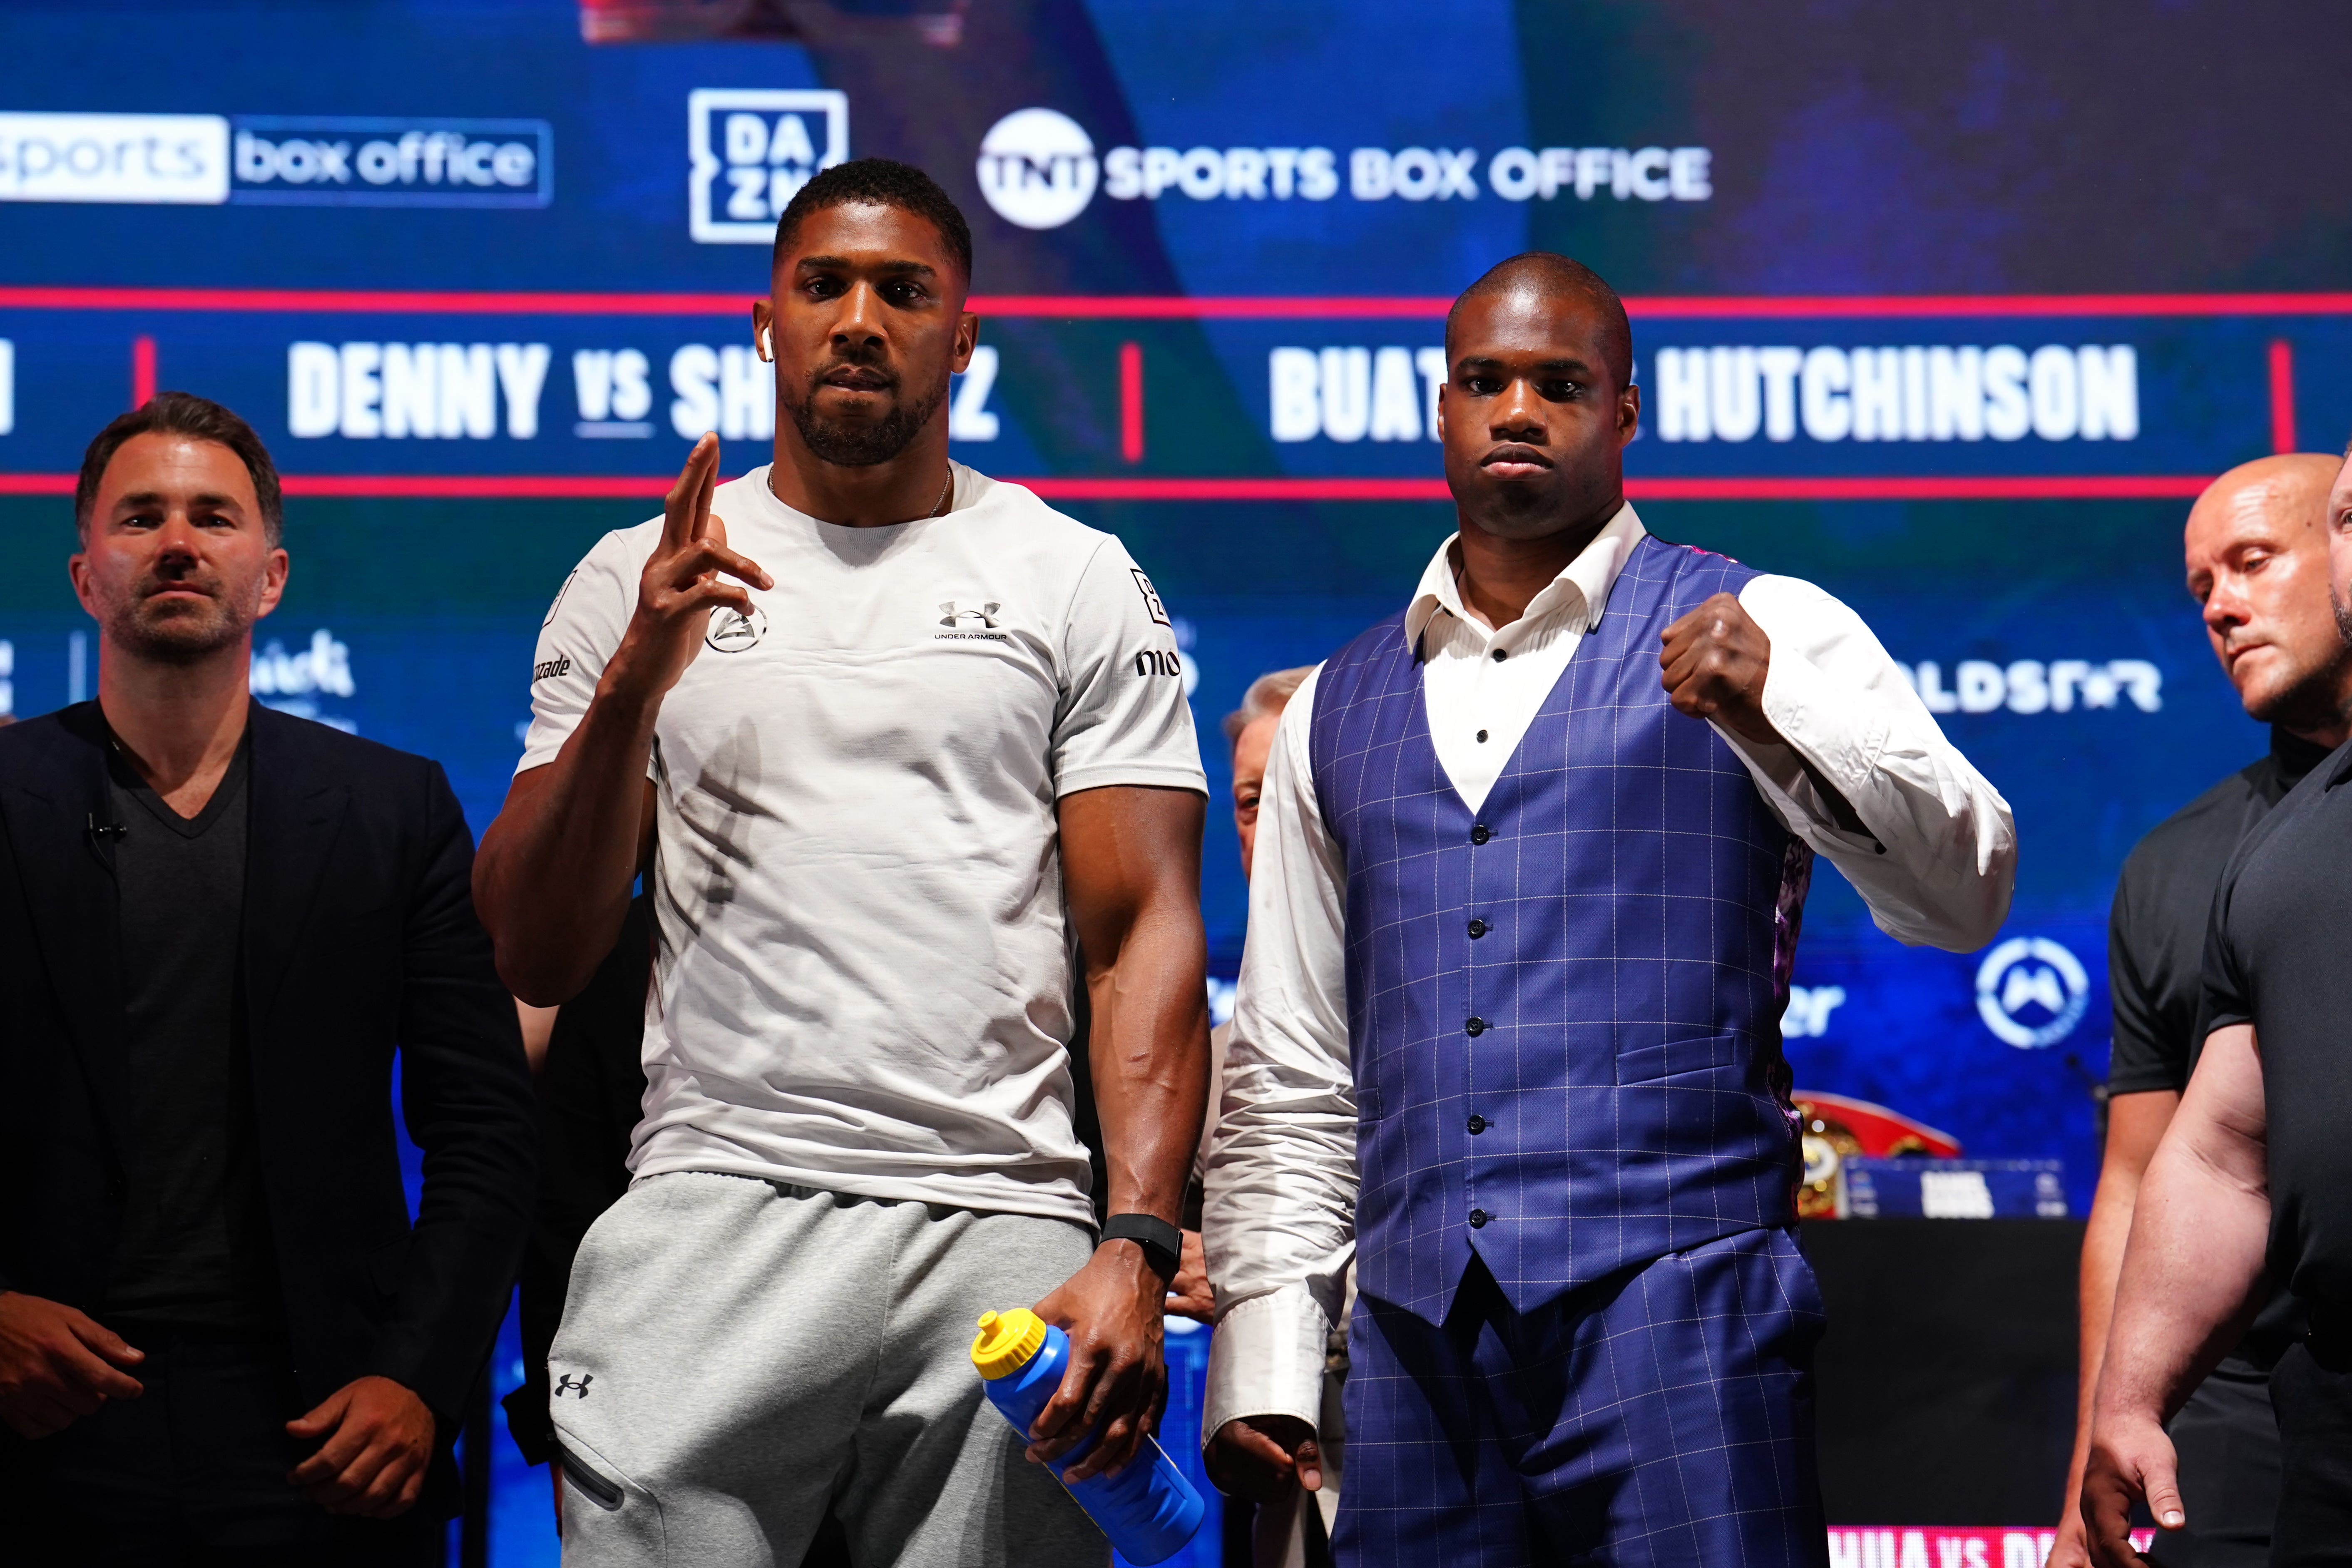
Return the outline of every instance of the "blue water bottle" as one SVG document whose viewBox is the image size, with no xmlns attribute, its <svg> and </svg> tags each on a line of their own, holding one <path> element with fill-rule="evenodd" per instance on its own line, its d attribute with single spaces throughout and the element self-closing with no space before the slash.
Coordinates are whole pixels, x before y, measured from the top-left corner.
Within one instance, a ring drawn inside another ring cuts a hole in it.
<svg viewBox="0 0 2352 1568">
<path fill-rule="evenodd" d="M 1198 1530 L 1205 1511 L 1205 1501 L 1154 1441 L 1147 1436 L 1144 1448 L 1120 1472 L 1064 1485 L 1126 1560 L 1139 1566 L 1160 1563 L 1179 1552 Z M 982 1314 L 971 1355 L 991 1401 L 1024 1437 L 1061 1384 L 1070 1356 L 1067 1335 L 1025 1309 Z M 1091 1447 L 1091 1439 L 1050 1466 L 1058 1478 Z"/>
</svg>

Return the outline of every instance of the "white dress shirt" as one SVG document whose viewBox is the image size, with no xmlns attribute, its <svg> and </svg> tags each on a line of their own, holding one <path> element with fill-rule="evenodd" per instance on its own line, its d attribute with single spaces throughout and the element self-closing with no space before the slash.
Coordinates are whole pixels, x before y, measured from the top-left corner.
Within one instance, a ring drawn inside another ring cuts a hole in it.
<svg viewBox="0 0 2352 1568">
<path fill-rule="evenodd" d="M 1317 1422 L 1327 1340 L 1353 1254 L 1356 1122 L 1344 973 L 1345 865 L 1317 801 L 1307 749 L 1320 667 L 1286 706 L 1270 759 L 1260 805 L 1248 927 L 1218 1122 L 1205 1182 L 1204 1235 L 1219 1314 L 1202 1425 L 1204 1440 L 1235 1416 L 1280 1414 Z M 2006 915 L 2015 870 L 2014 826 L 2007 803 L 1944 738 L 1925 705 L 1860 617 L 1832 596 L 1798 579 L 1764 574 L 1746 584 L 1739 603 L 1771 642 L 1762 708 L 1785 743 L 1761 745 L 1716 723 L 1780 822 L 1838 868 L 1862 894 L 1878 927 L 1903 942 L 1966 951 L 1989 942 Z M 1423 694 L 1434 751 L 1454 789 L 1475 812 L 1587 634 L 1597 626 L 1617 574 L 1646 531 L 1628 504 L 1510 626 L 1492 630 L 1460 601 L 1450 538 L 1431 561 L 1405 618 L 1423 654 Z M 1839 828 L 1800 757 L 1844 796 L 1869 831 Z"/>
</svg>

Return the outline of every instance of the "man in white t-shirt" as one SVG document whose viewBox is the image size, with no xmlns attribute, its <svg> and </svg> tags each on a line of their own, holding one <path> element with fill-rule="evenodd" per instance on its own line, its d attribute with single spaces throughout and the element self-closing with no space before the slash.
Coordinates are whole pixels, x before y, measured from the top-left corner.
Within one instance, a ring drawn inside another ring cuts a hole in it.
<svg viewBox="0 0 2352 1568">
<path fill-rule="evenodd" d="M 502 975 L 536 1004 L 559 1004 L 584 981 L 617 931 L 641 872 L 657 919 L 644 1060 L 649 1080 L 631 1160 L 635 1184 L 587 1235 L 550 1360 L 568 1562 L 796 1563 L 829 1509 L 863 1563 L 1103 1563 L 1104 1540 L 1040 1463 L 1022 1463 L 1022 1442 L 989 1407 L 966 1352 L 982 1310 L 1032 1305 L 1067 1330 L 1073 1362 L 1055 1399 L 1028 1435 L 1030 1460 L 1056 1459 L 1093 1436 L 1073 1479 L 1117 1468 L 1138 1451 L 1163 1389 L 1160 1310 L 1175 1268 L 1177 1216 L 1206 1096 L 1203 947 L 1197 867 L 1206 793 L 1171 627 L 1154 591 L 1116 540 L 949 460 L 945 397 L 976 341 L 968 229 L 948 196 L 916 169 L 868 159 L 820 174 L 780 221 L 771 296 L 752 307 L 755 347 L 778 366 L 774 463 L 717 487 L 714 437 L 698 444 L 659 520 L 606 535 L 562 589 L 541 633 L 532 723 L 509 802 L 486 836 L 476 874 Z M 1110 1173 L 1106 1238 L 1096 1245 L 1087 1157 L 1073 1130 L 1073 948 L 1081 952 L 1094 1016 L 1087 1045 Z"/>
</svg>

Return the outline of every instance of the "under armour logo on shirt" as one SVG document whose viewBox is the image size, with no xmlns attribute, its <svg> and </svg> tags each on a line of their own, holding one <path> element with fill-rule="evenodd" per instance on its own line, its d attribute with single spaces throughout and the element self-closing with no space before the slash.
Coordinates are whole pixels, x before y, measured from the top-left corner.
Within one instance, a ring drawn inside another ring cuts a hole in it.
<svg viewBox="0 0 2352 1568">
<path fill-rule="evenodd" d="M 995 617 L 1002 606 L 1000 602 L 987 602 L 975 608 L 968 606 L 959 608 L 959 603 L 953 600 L 940 603 L 940 607 L 942 613 L 939 624 L 945 627 L 957 628 L 975 625 L 981 628 L 992 629 L 998 625 Z"/>
<path fill-rule="evenodd" d="M 551 1394 L 551 1398 L 560 1398 L 568 1393 L 573 1394 L 583 1400 L 587 1397 L 589 1384 L 593 1382 L 593 1374 L 579 1374 L 575 1380 L 573 1374 L 565 1373 L 559 1377 L 552 1385 Z"/>
</svg>

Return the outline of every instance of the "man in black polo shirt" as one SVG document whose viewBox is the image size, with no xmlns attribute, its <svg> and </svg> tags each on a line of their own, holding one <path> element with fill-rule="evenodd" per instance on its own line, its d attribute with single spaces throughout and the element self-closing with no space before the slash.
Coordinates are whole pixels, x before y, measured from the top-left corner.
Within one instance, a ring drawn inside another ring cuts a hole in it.
<svg viewBox="0 0 2352 1568">
<path fill-rule="evenodd" d="M 2100 1180 L 2084 1244 L 2080 1282 L 2081 1368 L 2077 1441 L 2050 1568 L 2077 1568 L 2088 1559 L 2077 1500 L 2115 1289 L 2141 1177 L 2187 1087 L 2199 1043 L 2204 940 L 2216 886 L 2242 837 L 2352 730 L 2352 650 L 2339 635 L 2328 594 L 2327 496 L 2339 464 L 2329 456 L 2300 454 L 2264 458 L 2222 474 L 2195 503 L 2183 535 L 2187 578 L 2217 658 L 2250 716 L 2272 725 L 2269 754 L 2223 779 L 2152 830 L 2126 858 L 2115 897 L 2108 941 L 2114 1024 L 2108 1123 Z M 2301 1326 L 2291 1298 L 2278 1296 L 2170 1423 L 2190 1524 L 2161 1541 L 2152 1555 L 2164 1568 L 2263 1568 L 2278 1495 L 2278 1437 L 2266 1388 L 2270 1369 Z"/>
<path fill-rule="evenodd" d="M 2308 1313 L 2308 1331 L 2282 1353 L 2269 1383 L 2281 1438 L 2282 1480 L 2270 1562 L 2279 1565 L 2342 1562 L 2352 1555 L 2352 970 L 2345 949 L 2352 921 L 2352 749 L 2338 749 L 2248 833 L 2226 868 L 2214 903 L 2205 957 L 2205 1047 L 2179 1110 L 2146 1173 L 2126 1253 L 2097 1399 L 2081 1505 L 2095 1562 L 2118 1567 L 2137 1561 L 2126 1541 L 2129 1504 L 2144 1496 L 2159 1526 L 2177 1531 L 2187 1522 L 2172 1445 L 2160 1425 L 2259 1311 L 2275 1284 Z M 2337 619 L 2352 639 L 2352 466 L 2338 474 L 2328 500 L 2331 596 Z"/>
</svg>

